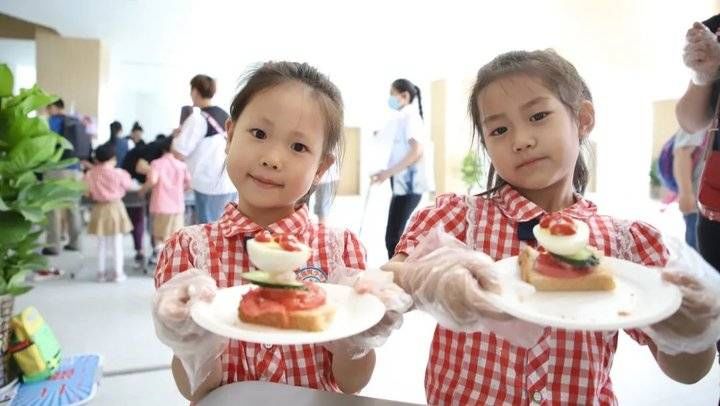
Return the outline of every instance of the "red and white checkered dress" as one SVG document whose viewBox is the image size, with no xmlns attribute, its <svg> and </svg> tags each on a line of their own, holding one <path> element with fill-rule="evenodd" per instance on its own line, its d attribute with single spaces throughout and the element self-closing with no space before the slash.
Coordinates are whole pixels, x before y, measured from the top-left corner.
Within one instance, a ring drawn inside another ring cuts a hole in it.
<svg viewBox="0 0 720 406">
<path fill-rule="evenodd" d="M 612 388 L 610 370 L 617 345 L 618 332 L 584 332 L 547 328 L 537 344 L 529 348 L 517 347 L 491 333 L 459 333 L 437 326 L 432 344 L 425 382 L 427 399 L 429 404 L 494 404 L 523 405 L 530 404 L 611 405 L 617 403 Z M 521 246 L 516 232 L 518 223 L 531 220 L 546 213 L 541 208 L 525 198 L 510 186 L 505 186 L 492 198 L 443 195 L 438 198 L 435 206 L 423 209 L 415 215 L 396 249 L 396 253 L 410 253 L 428 231 L 438 226 L 475 249 L 486 253 L 496 260 L 517 255 Z M 667 262 L 668 254 L 657 230 L 643 223 L 622 221 L 597 214 L 595 205 L 577 195 L 575 204 L 562 212 L 588 223 L 590 229 L 590 243 L 608 255 L 651 266 L 662 266 Z M 644 346 L 650 339 L 639 330 L 625 330 L 634 339 Z"/>
<path fill-rule="evenodd" d="M 179 273 L 191 268 L 207 269 L 217 283 L 218 288 L 225 288 L 244 283 L 239 277 L 240 273 L 248 271 L 250 265 L 244 242 L 263 228 L 248 219 L 231 203 L 226 206 L 224 213 L 218 222 L 184 228 L 170 237 L 159 259 L 154 281 L 157 288 Z M 223 384 L 251 380 L 270 381 L 331 391 L 339 391 L 331 367 L 332 355 L 320 345 L 303 345 L 273 346 L 230 340 L 227 348 L 222 356 L 223 374 Z M 298 279 L 319 282 L 325 282 L 334 270 L 342 266 L 359 269 L 365 269 L 365 251 L 355 235 L 348 231 L 340 232 L 310 222 L 307 207 L 303 206 L 291 215 L 265 228 L 273 233 L 290 233 L 312 248 L 312 256 L 306 267 L 296 272 Z"/>
</svg>

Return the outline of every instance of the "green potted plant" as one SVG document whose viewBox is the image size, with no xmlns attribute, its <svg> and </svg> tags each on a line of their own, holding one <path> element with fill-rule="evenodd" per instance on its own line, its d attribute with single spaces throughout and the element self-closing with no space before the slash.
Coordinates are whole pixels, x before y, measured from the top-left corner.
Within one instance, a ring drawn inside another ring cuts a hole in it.
<svg viewBox="0 0 720 406">
<path fill-rule="evenodd" d="M 461 168 L 462 179 L 467 188 L 467 194 L 470 195 L 474 187 L 479 186 L 481 180 L 484 175 L 484 170 L 482 158 L 475 149 L 471 148 L 466 155 L 463 160 Z"/>
<path fill-rule="evenodd" d="M 651 163 L 651 167 L 649 172 L 650 182 L 650 197 L 657 200 L 661 198 L 662 194 L 662 184 L 659 173 L 658 158 L 654 158 Z"/>
<path fill-rule="evenodd" d="M 62 160 L 62 150 L 73 147 L 66 139 L 50 130 L 45 120 L 37 117 L 30 117 L 32 113 L 57 99 L 35 86 L 30 89 L 22 89 L 18 95 L 13 95 L 13 76 L 7 65 L 0 63 L 0 341 L 0 352 L 3 362 L 0 372 L 0 386 L 4 386 L 11 379 L 8 369 L 8 357 L 6 353 L 9 339 L 9 319 L 12 315 L 15 296 L 28 292 L 32 288 L 24 283 L 28 273 L 47 266 L 47 261 L 38 251 L 39 243 L 47 213 L 52 210 L 76 204 L 84 189 L 82 182 L 67 180 L 42 180 L 40 176 L 44 171 L 62 168 L 76 162 L 75 158 Z"/>
</svg>

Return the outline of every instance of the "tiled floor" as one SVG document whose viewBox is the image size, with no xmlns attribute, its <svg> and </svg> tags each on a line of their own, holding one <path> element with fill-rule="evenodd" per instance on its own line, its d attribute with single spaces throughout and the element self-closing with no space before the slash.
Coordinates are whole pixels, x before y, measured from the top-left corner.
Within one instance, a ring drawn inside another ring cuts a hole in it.
<svg viewBox="0 0 720 406">
<path fill-rule="evenodd" d="M 68 270 L 82 270 L 75 280 L 64 279 L 37 283 L 34 290 L 17 300 L 17 309 L 31 304 L 36 306 L 54 329 L 63 346 L 65 353 L 96 352 L 103 355 L 105 376 L 93 405 L 165 405 L 186 404 L 175 388 L 168 366 L 172 353 L 155 338 L 149 310 L 153 289 L 151 277 L 135 273 L 123 285 L 93 283 L 94 247 L 85 244 L 85 258 L 79 254 L 64 254 L 52 261 Z M 720 395 L 720 373 L 717 365 L 700 383 L 689 386 L 676 383 L 663 376 L 647 349 L 640 347 L 622 333 L 612 373 L 615 390 L 621 404 L 634 405 L 678 404 L 691 405 L 714 405 Z M 425 313 L 413 312 L 407 315 L 404 326 L 379 350 L 376 371 L 363 395 L 419 403 L 424 403 L 423 376 L 434 323 Z M 368 249 L 370 265 L 381 265 L 385 259 L 383 237 L 387 196 L 377 190 L 370 201 L 362 237 Z M 331 221 L 358 230 L 363 204 L 359 198 L 339 198 Z M 666 213 L 649 216 L 672 232 L 677 234 L 677 220 Z M 129 236 L 126 240 L 126 257 L 131 255 Z"/>
</svg>

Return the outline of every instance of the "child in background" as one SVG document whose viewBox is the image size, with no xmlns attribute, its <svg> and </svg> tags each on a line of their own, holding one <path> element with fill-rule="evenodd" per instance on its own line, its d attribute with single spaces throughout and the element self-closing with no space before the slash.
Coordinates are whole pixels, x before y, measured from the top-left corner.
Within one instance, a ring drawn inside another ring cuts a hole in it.
<svg viewBox="0 0 720 406">
<path fill-rule="evenodd" d="M 97 281 L 102 282 L 108 281 L 121 282 L 127 279 L 124 270 L 123 235 L 132 231 L 132 226 L 122 199 L 128 190 L 133 189 L 133 183 L 128 173 L 124 169 L 116 168 L 115 149 L 113 144 L 107 143 L 98 147 L 95 152 L 96 163 L 85 175 L 85 181 L 88 186 L 88 195 L 94 202 L 91 212 L 91 217 L 88 227 L 88 234 L 97 236 L 98 242 L 98 268 Z M 114 259 L 114 272 L 106 276 L 106 259 L 108 250 L 112 250 Z"/>
<path fill-rule="evenodd" d="M 196 401 L 218 386 L 238 381 L 269 381 L 330 391 L 357 392 L 367 384 L 375 364 L 375 354 L 372 348 L 380 345 L 401 320 L 400 315 L 410 305 L 409 298 L 395 284 L 378 285 L 373 291 L 387 307 L 385 317 L 374 327 L 358 335 L 322 344 L 275 345 L 246 342 L 220 337 L 201 328 L 189 316 L 189 309 L 196 300 L 211 300 L 216 289 L 242 284 L 240 274 L 251 269 L 244 243 L 263 229 L 275 234 L 289 234 L 310 247 L 312 254 L 307 264 L 296 272 L 297 280 L 336 283 L 346 276 L 360 277 L 365 266 L 365 251 L 355 235 L 348 230 L 336 230 L 311 222 L 306 203 L 314 188 L 342 150 L 343 105 L 339 91 L 328 78 L 309 65 L 290 62 L 269 62 L 253 71 L 233 101 L 227 123 L 227 172 L 238 193 L 238 200 L 226 205 L 224 213 L 218 221 L 184 228 L 168 239 L 159 259 L 155 277 L 157 290 L 154 301 L 153 316 L 158 337 L 173 350 L 172 372 L 179 390 L 186 398 Z"/>
<path fill-rule="evenodd" d="M 190 174 L 185 163 L 175 158 L 171 151 L 173 137 L 165 137 L 160 142 L 163 155 L 159 159 L 153 160 L 150 164 L 150 170 L 147 176 L 147 180 L 141 189 L 141 194 L 152 188 L 149 210 L 152 218 L 152 235 L 153 253 L 149 263 L 156 263 L 157 254 L 162 250 L 165 240 L 173 233 L 181 229 L 184 225 L 185 200 L 184 192 L 190 188 Z"/>
<path fill-rule="evenodd" d="M 487 299 L 487 292 L 502 290 L 492 262 L 520 254 L 521 243 L 537 247 L 531 228 L 547 213 L 559 212 L 588 224 L 590 231 L 589 243 L 606 255 L 653 267 L 667 267 L 671 257 L 658 231 L 639 221 L 624 221 L 598 214 L 598 208 L 582 196 L 590 174 L 580 151 L 596 122 L 591 93 L 573 65 L 552 51 L 519 51 L 502 54 L 480 69 L 468 103 L 475 131 L 491 160 L 488 191 L 478 196 L 442 195 L 433 207 L 422 209 L 412 220 L 385 269 L 394 271 L 397 283 L 413 296 L 416 306 L 433 314 L 439 321 L 431 347 L 425 382 L 428 404 L 521 404 L 617 405 L 609 373 L 618 341 L 618 331 L 570 331 L 558 328 L 543 327 L 517 320 L 495 308 Z M 670 318 L 643 329 L 627 329 L 627 333 L 641 345 L 647 345 L 665 375 L 686 385 L 702 378 L 712 365 L 718 331 L 717 277 L 690 247 L 679 245 L 662 279 L 679 286 L 684 298 L 681 308 Z"/>
</svg>

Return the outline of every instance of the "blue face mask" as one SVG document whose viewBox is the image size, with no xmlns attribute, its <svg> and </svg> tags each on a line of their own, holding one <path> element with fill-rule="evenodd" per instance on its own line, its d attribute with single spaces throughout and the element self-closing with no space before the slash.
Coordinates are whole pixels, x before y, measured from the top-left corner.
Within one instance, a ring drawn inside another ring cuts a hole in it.
<svg viewBox="0 0 720 406">
<path fill-rule="evenodd" d="M 388 100 L 388 104 L 391 109 L 396 110 L 400 110 L 402 106 L 401 105 L 399 100 L 394 96 L 390 95 Z"/>
</svg>

